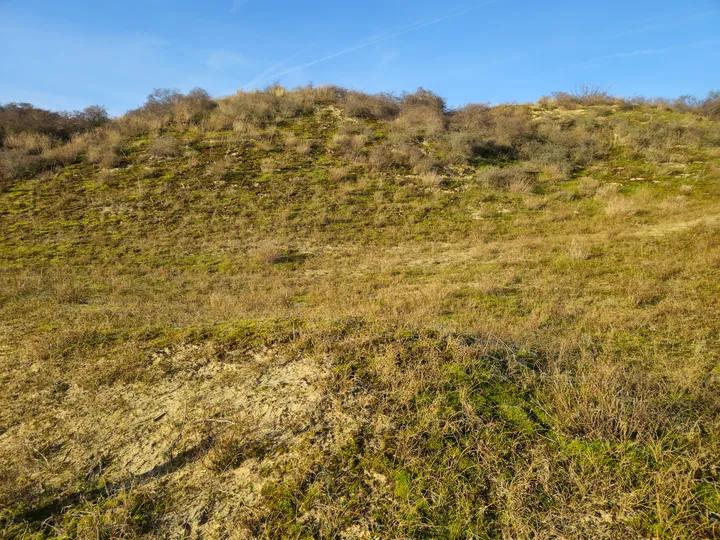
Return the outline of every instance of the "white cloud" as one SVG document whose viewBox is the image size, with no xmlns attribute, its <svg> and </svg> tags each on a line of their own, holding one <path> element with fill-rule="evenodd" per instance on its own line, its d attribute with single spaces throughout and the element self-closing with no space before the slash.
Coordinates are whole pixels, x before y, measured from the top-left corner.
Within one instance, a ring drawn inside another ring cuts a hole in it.
<svg viewBox="0 0 720 540">
<path fill-rule="evenodd" d="M 210 52 L 206 60 L 206 65 L 210 68 L 216 70 L 221 70 L 240 65 L 245 63 L 246 59 L 242 54 L 223 49 L 219 49 Z"/>
</svg>

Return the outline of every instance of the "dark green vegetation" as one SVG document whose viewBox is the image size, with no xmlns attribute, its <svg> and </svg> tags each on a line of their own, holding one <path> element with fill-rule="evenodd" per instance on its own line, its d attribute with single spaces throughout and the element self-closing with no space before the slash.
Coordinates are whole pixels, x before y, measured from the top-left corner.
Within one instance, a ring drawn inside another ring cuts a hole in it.
<svg viewBox="0 0 720 540">
<path fill-rule="evenodd" d="M 214 100 L 204 93 L 155 92 L 144 107 L 112 121 L 65 115 L 80 126 L 65 134 L 20 121 L 6 127 L 0 158 L 0 528 L 4 537 L 438 537 L 442 538 L 607 537 L 714 538 L 720 535 L 720 322 L 720 126 L 715 95 L 702 102 L 625 101 L 596 92 L 557 95 L 536 105 L 470 106 L 449 112 L 440 97 L 423 90 L 397 98 L 326 88 L 272 89 Z"/>
</svg>

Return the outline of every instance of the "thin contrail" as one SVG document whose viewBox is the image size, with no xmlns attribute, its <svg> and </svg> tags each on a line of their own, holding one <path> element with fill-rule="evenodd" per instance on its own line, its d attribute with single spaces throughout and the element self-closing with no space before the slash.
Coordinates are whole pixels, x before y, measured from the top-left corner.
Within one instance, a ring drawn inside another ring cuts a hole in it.
<svg viewBox="0 0 720 540">
<path fill-rule="evenodd" d="M 399 31 L 381 36 L 351 47 L 346 48 L 312 61 L 292 67 L 261 79 L 256 78 L 253 80 L 256 84 L 271 79 L 275 79 L 283 76 L 327 61 L 368 47 L 387 40 L 424 28 L 467 13 L 497 2 L 501 0 L 490 0 L 469 8 L 427 21 L 416 23 Z"/>
<path fill-rule="evenodd" d="M 299 51 L 294 53 L 285 59 L 264 70 L 253 78 L 247 83 L 239 88 L 244 89 L 248 88 L 273 77 L 272 73 L 276 70 L 281 68 L 298 56 L 304 53 L 314 46 L 315 42 L 309 46 Z"/>
<path fill-rule="evenodd" d="M 616 34 L 610 36 L 606 39 L 616 39 L 642 33 L 649 32 L 675 25 L 681 21 L 690 21 L 698 18 L 711 16 L 720 13 L 719 9 L 689 14 L 675 19 L 671 22 L 654 24 L 632 29 Z"/>
</svg>

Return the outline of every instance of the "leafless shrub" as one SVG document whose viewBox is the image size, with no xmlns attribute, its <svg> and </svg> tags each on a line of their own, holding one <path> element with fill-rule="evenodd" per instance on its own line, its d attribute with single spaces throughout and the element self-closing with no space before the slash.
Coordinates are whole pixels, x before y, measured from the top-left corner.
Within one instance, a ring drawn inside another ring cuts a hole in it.
<svg viewBox="0 0 720 540">
<path fill-rule="evenodd" d="M 153 156 L 158 157 L 176 157 L 181 154 L 180 145 L 177 139 L 171 136 L 167 135 L 158 138 L 154 140 L 149 149 L 149 153 Z"/>
<path fill-rule="evenodd" d="M 379 171 L 394 165 L 394 160 L 392 150 L 390 144 L 381 144 L 373 147 L 370 151 L 368 158 L 368 164 L 372 170 Z"/>
<path fill-rule="evenodd" d="M 112 168 L 118 163 L 119 157 L 113 148 L 107 146 L 94 144 L 94 145 L 89 146 L 86 152 L 86 162 L 99 164 L 106 168 Z"/>
<path fill-rule="evenodd" d="M 405 106 L 398 117 L 394 120 L 391 127 L 394 133 L 398 136 L 407 140 L 422 137 L 434 137 L 442 135 L 445 131 L 446 127 L 446 119 L 443 112 L 433 107 L 422 105 L 415 105 L 413 106 Z"/>
<path fill-rule="evenodd" d="M 19 132 L 8 134 L 5 139 L 4 144 L 8 149 L 19 151 L 28 155 L 39 155 L 53 146 L 53 140 L 50 136 L 33 132 Z"/>
<path fill-rule="evenodd" d="M 388 94 L 368 94 L 352 91 L 347 94 L 344 100 L 344 106 L 346 114 L 351 117 L 380 120 L 390 120 L 396 117 L 400 108 L 395 98 Z"/>
<path fill-rule="evenodd" d="M 209 126 L 214 129 L 230 129 L 237 120 L 254 125 L 263 127 L 281 120 L 311 112 L 317 104 L 317 97 L 315 93 L 310 91 L 288 91 L 282 87 L 275 85 L 261 91 L 253 91 L 249 92 L 239 91 L 234 95 L 218 100 L 218 106 L 211 114 L 209 120 Z"/>
<path fill-rule="evenodd" d="M 172 112 L 174 123 L 181 125 L 197 125 L 208 117 L 211 111 L 215 109 L 217 105 L 208 92 L 200 88 L 195 88 L 189 92 L 186 96 L 182 96 L 172 102 Z"/>
<path fill-rule="evenodd" d="M 537 183 L 537 173 L 519 165 L 512 165 L 505 167 L 492 167 L 482 170 L 478 177 L 478 181 L 488 186 L 498 189 L 510 189 L 511 187 L 518 192 L 526 192 L 531 190 Z"/>
<path fill-rule="evenodd" d="M 577 193 L 581 197 L 593 197 L 596 193 L 600 186 L 600 181 L 590 177 L 586 177 L 581 179 L 578 186 Z"/>
<path fill-rule="evenodd" d="M 571 92 L 554 92 L 552 95 L 552 103 L 560 107 L 570 109 L 586 106 L 609 105 L 615 105 L 621 103 L 621 99 L 610 95 L 609 93 L 598 86 L 590 85 L 582 85 Z M 547 103 L 547 97 L 544 102 Z"/>
<path fill-rule="evenodd" d="M 38 108 L 28 103 L 10 103 L 5 105 L 0 105 L 0 147 L 3 147 L 3 139 L 13 134 L 32 133 L 43 135 L 55 140 L 68 141 L 73 135 L 91 130 L 101 126 L 110 121 L 106 108 L 96 105 L 92 106 L 80 111 L 69 112 L 65 111 L 56 112 Z"/>
<path fill-rule="evenodd" d="M 720 119 L 720 91 L 711 91 L 705 99 L 700 105 L 700 111 L 705 115 L 712 118 L 716 119 Z"/>
<path fill-rule="evenodd" d="M 491 116 L 493 124 L 493 133 L 499 145 L 517 148 L 524 143 L 534 138 L 536 131 L 535 125 L 528 110 L 521 108 L 504 105 L 491 108 Z"/>
<path fill-rule="evenodd" d="M 411 108 L 422 107 L 435 110 L 441 112 L 445 112 L 446 108 L 446 103 L 443 97 L 421 87 L 413 93 L 406 93 L 402 95 L 400 102 L 402 109 Z"/>
</svg>

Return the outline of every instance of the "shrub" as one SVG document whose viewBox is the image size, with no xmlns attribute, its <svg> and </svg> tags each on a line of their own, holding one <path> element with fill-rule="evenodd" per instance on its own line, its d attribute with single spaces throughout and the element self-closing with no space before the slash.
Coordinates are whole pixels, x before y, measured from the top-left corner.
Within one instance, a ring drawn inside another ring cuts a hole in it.
<svg viewBox="0 0 720 540">
<path fill-rule="evenodd" d="M 582 85 L 571 92 L 552 92 L 552 103 L 560 107 L 570 109 L 586 106 L 609 105 L 616 105 L 624 101 L 619 98 L 612 96 L 609 93 L 598 86 Z M 543 103 L 548 102 L 547 97 Z"/>
<path fill-rule="evenodd" d="M 98 163 L 104 168 L 109 169 L 114 167 L 119 164 L 120 158 L 116 151 L 112 147 L 96 146 L 88 148 L 87 155 L 88 161 L 91 163 Z"/>
<path fill-rule="evenodd" d="M 386 143 L 375 146 L 371 149 L 368 158 L 368 164 L 372 170 L 379 171 L 390 167 L 395 164 L 391 144 Z"/>
<path fill-rule="evenodd" d="M 348 116 L 360 118 L 380 120 L 390 120 L 396 117 L 400 109 L 396 99 L 391 94 L 368 94 L 352 91 L 347 94 L 344 100 L 344 105 L 345 111 Z"/>
<path fill-rule="evenodd" d="M 154 140 L 149 149 L 149 153 L 153 156 L 158 157 L 176 157 L 180 155 L 180 144 L 173 136 L 163 136 Z"/>
<path fill-rule="evenodd" d="M 478 179 L 481 183 L 494 188 L 508 190 L 512 187 L 515 192 L 525 192 L 529 191 L 537 185 L 538 176 L 536 172 L 519 165 L 512 165 L 503 168 L 497 167 L 493 167 L 485 169 L 479 174 Z"/>
<path fill-rule="evenodd" d="M 587 124 L 573 122 L 562 124 L 555 122 L 542 122 L 537 125 L 535 136 L 521 145 L 518 157 L 546 165 L 556 166 L 566 175 L 583 168 L 606 155 L 610 149 L 612 138 L 610 134 Z"/>
<path fill-rule="evenodd" d="M 196 88 L 185 95 L 174 89 L 156 89 L 148 96 L 144 105 L 137 109 L 130 111 L 117 122 L 121 130 L 126 134 L 132 136 L 158 131 L 168 124 L 174 123 L 182 126 L 193 124 L 199 124 L 207 119 L 211 111 L 216 107 L 216 103 L 204 89 Z"/>
<path fill-rule="evenodd" d="M 528 109 L 507 105 L 501 105 L 496 107 L 491 108 L 490 113 L 492 124 L 492 133 L 494 137 L 494 141 L 498 144 L 505 147 L 518 148 L 524 143 L 535 138 L 536 132 L 536 128 L 531 115 Z"/>
<path fill-rule="evenodd" d="M 314 89 L 311 85 L 298 90 L 300 91 L 306 91 L 313 94 L 313 98 L 319 102 L 326 103 L 331 103 L 338 104 L 343 102 L 349 92 L 345 89 L 334 85 L 321 85 Z"/>
<path fill-rule="evenodd" d="M 444 114 L 436 108 L 424 105 L 404 106 L 399 116 L 393 122 L 391 128 L 398 138 L 407 140 L 425 137 L 437 137 L 444 133 L 446 126 L 446 119 Z"/>
<path fill-rule="evenodd" d="M 406 93 L 401 97 L 400 102 L 402 108 L 426 107 L 430 109 L 434 109 L 440 112 L 445 112 L 446 108 L 446 103 L 444 99 L 438 95 L 421 87 L 411 94 Z"/>
<path fill-rule="evenodd" d="M 699 107 L 703 114 L 712 118 L 716 119 L 720 119 L 720 91 L 711 91 L 706 98 Z"/>
<path fill-rule="evenodd" d="M 3 140 L 7 141 L 7 137 L 12 134 L 29 133 L 34 133 L 47 136 L 53 139 L 68 141 L 75 134 L 84 132 L 103 125 L 109 121 L 109 117 L 105 108 L 100 106 L 92 106 L 81 111 L 67 112 L 63 111 L 57 112 L 37 108 L 28 103 L 10 103 L 0 107 L 0 148 L 3 144 Z"/>
<path fill-rule="evenodd" d="M 461 132 L 468 132 L 477 135 L 489 135 L 492 131 L 494 125 L 494 121 L 490 107 L 483 104 L 472 104 L 463 107 L 451 112 L 449 116 L 449 122 L 451 129 Z"/>
<path fill-rule="evenodd" d="M 18 178 L 22 178 L 31 177 L 53 166 L 52 162 L 42 155 L 28 155 L 22 152 L 11 150 L 5 150 L 0 152 L 0 189 L 4 190 L 11 186 L 12 181 Z"/>
<path fill-rule="evenodd" d="M 455 132 L 449 134 L 446 156 L 449 162 L 457 164 L 467 163 L 480 154 L 482 147 L 480 136 L 465 132 Z"/>
<path fill-rule="evenodd" d="M 249 92 L 239 91 L 234 95 L 218 101 L 218 105 L 209 118 L 209 125 L 214 129 L 230 129 L 237 120 L 261 127 L 303 114 L 311 112 L 317 104 L 317 96 L 315 92 L 305 89 L 289 92 L 283 88 L 276 85 L 261 91 L 253 91 Z"/>
<path fill-rule="evenodd" d="M 4 143 L 7 148 L 29 155 L 38 155 L 49 149 L 53 146 L 53 140 L 50 136 L 34 132 L 15 132 L 6 136 Z"/>
<path fill-rule="evenodd" d="M 503 105 L 492 107 L 481 105 L 468 105 L 450 113 L 448 119 L 448 128 L 451 134 L 448 139 L 447 155 L 451 162 L 460 163 L 467 162 L 476 157 L 507 159 L 517 159 L 522 147 L 536 138 L 536 127 L 528 110 L 519 106 Z"/>
<path fill-rule="evenodd" d="M 192 124 L 199 124 L 209 116 L 210 112 L 216 108 L 217 104 L 211 97 L 208 92 L 200 88 L 195 88 L 189 92 L 186 96 L 181 96 L 173 102 L 172 107 L 173 118 L 176 123 L 185 125 Z"/>
</svg>

